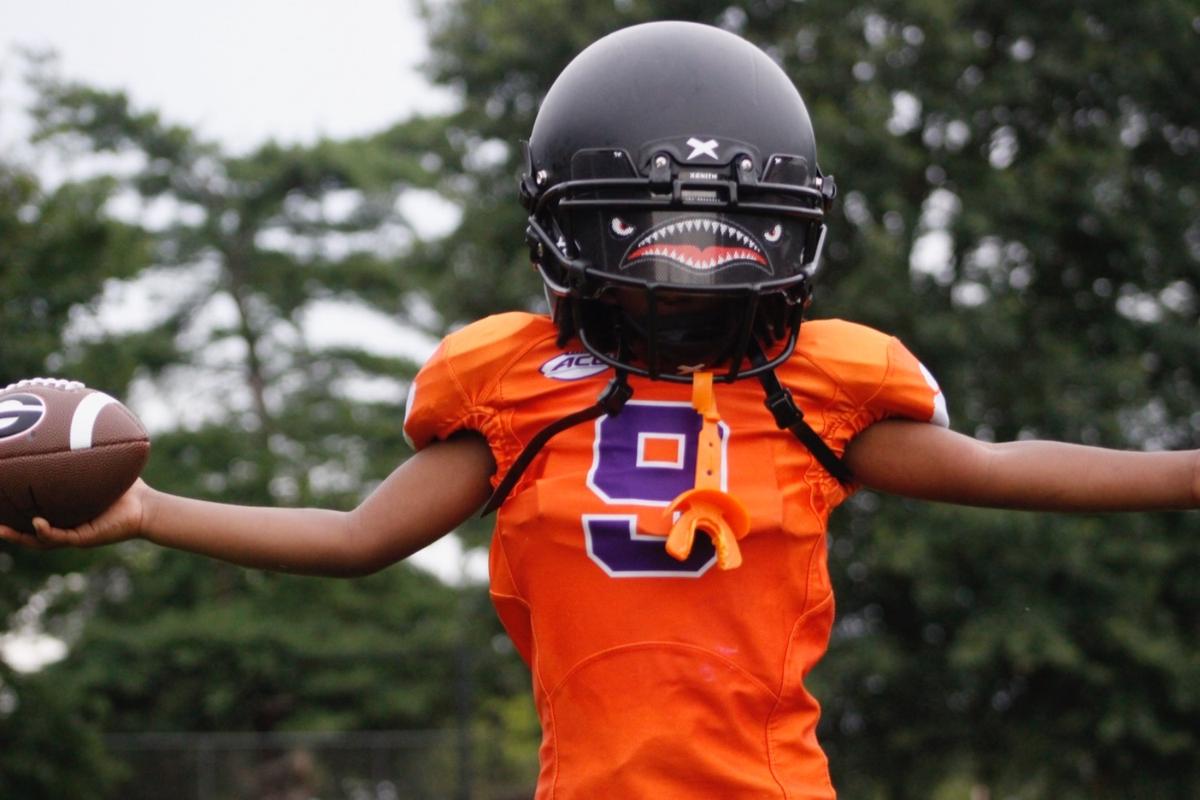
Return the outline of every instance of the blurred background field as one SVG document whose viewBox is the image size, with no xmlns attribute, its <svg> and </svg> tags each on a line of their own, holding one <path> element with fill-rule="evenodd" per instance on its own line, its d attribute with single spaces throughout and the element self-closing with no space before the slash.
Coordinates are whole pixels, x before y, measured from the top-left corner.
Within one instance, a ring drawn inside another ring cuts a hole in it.
<svg viewBox="0 0 1200 800">
<path fill-rule="evenodd" d="M 815 120 L 822 165 L 842 187 L 813 316 L 847 316 L 899 335 L 941 380 L 955 429 L 990 439 L 1054 437 L 1127 448 L 1180 448 L 1200 445 L 1200 113 L 1200 7 L 1190 0 L 1011 3 L 941 0 L 695 2 L 446 0 L 424 4 L 219 3 L 170 12 L 164 4 L 58 2 L 6 7 L 0 88 L 0 384 L 35 375 L 72 376 L 127 400 L 155 432 L 147 480 L 164 489 L 226 501 L 350 507 L 409 453 L 400 432 L 407 382 L 440 334 L 489 312 L 540 307 L 540 286 L 525 257 L 514 175 L 540 95 L 573 54 L 606 31 L 649 19 L 682 18 L 719 24 L 765 46 L 800 86 Z M 497 623 L 485 595 L 487 524 L 473 522 L 438 550 L 365 579 L 337 582 L 252 572 L 135 543 L 100 551 L 36 554 L 0 549 L 0 798 L 504 798 L 530 796 L 539 738 L 525 671 Z M 1190 798 L 1200 795 L 1200 525 L 1194 513 L 1067 517 L 946 508 L 860 493 L 833 517 L 829 558 L 840 607 L 830 655 L 810 679 L 825 708 L 821 731 L 842 796 L 870 800 Z"/>
</svg>

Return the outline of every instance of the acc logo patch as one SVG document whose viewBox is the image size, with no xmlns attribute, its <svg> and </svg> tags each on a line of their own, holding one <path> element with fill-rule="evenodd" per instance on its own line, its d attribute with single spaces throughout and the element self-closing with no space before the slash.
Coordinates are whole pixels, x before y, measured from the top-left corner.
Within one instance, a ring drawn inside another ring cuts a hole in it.
<svg viewBox="0 0 1200 800">
<path fill-rule="evenodd" d="M 543 364 L 540 368 L 541 373 L 550 379 L 570 381 L 582 379 L 596 375 L 608 369 L 608 365 L 590 353 L 584 352 L 568 352 L 556 356 Z"/>
<path fill-rule="evenodd" d="M 44 403 L 40 397 L 30 394 L 15 394 L 7 397 L 0 401 L 0 440 L 10 438 L 28 432 L 37 426 L 45 416 L 46 411 Z"/>
</svg>

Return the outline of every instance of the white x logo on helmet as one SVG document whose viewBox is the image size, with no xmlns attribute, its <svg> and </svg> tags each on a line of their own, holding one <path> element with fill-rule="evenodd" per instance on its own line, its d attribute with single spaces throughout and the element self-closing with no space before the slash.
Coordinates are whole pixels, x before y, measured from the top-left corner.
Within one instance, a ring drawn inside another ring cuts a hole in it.
<svg viewBox="0 0 1200 800">
<path fill-rule="evenodd" d="M 686 157 L 689 161 L 703 155 L 707 156 L 715 160 L 720 160 L 716 151 L 720 143 L 714 139 L 700 140 L 694 136 L 685 141 L 687 145 L 692 148 L 692 152 Z"/>
</svg>

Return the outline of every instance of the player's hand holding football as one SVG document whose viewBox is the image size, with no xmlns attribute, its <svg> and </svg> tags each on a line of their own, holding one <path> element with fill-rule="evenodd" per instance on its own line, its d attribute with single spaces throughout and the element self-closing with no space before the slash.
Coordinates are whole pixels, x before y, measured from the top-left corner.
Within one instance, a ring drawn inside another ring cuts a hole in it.
<svg viewBox="0 0 1200 800">
<path fill-rule="evenodd" d="M 141 523 L 142 499 L 147 487 L 137 482 L 151 450 L 149 436 L 137 417 L 117 399 L 72 380 L 53 378 L 30 378 L 0 388 L 0 539 L 42 549 L 63 545 L 94 546 L 133 536 Z"/>
<path fill-rule="evenodd" d="M 24 533 L 0 524 L 0 540 L 14 543 L 31 549 L 46 550 L 65 546 L 86 548 L 110 544 L 136 537 L 141 530 L 145 507 L 145 497 L 150 488 L 140 479 L 108 509 L 95 519 L 69 529 L 55 528 L 45 517 L 38 517 L 33 520 L 34 533 Z"/>
</svg>

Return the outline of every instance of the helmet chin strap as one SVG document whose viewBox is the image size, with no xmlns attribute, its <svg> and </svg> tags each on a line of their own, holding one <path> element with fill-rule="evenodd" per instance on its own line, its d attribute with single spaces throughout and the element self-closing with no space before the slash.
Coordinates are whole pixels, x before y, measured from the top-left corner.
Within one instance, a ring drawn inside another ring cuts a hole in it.
<svg viewBox="0 0 1200 800">
<path fill-rule="evenodd" d="M 719 429 L 720 418 L 713 389 L 713 373 L 702 371 L 693 374 L 692 404 L 702 419 L 696 462 L 694 487 L 678 496 L 663 513 L 668 519 L 675 518 L 667 538 L 666 551 L 675 559 L 683 561 L 689 558 L 697 530 L 707 534 L 714 543 L 719 568 L 727 570 L 740 566 L 742 559 L 737 540 L 743 538 L 750 530 L 750 515 L 739 500 L 722 490 L 723 460 Z"/>
<path fill-rule="evenodd" d="M 543 428 L 528 443 L 496 487 L 480 513 L 483 518 L 500 507 L 534 458 L 550 439 L 559 433 L 584 422 L 596 419 L 604 415 L 617 416 L 633 394 L 626 371 L 618 369 L 614 377 L 601 393 L 593 405 L 567 415 Z"/>
</svg>

